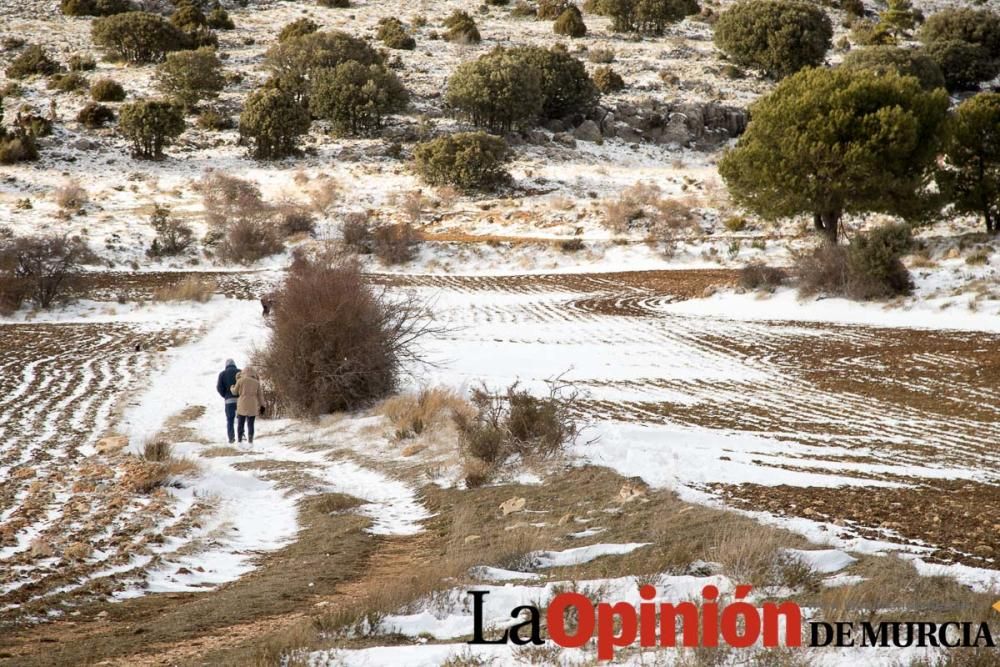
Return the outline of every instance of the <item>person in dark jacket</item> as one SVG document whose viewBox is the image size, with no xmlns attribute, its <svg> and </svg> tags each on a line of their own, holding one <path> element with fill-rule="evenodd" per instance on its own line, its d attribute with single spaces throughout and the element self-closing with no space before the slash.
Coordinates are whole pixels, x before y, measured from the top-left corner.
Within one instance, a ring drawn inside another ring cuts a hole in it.
<svg viewBox="0 0 1000 667">
<path fill-rule="evenodd" d="M 219 374 L 217 384 L 217 392 L 224 399 L 228 441 L 231 444 L 235 442 L 235 431 L 234 424 L 236 416 L 238 397 L 231 391 L 236 382 L 237 376 L 240 372 L 233 359 L 227 359 L 224 370 Z"/>
</svg>

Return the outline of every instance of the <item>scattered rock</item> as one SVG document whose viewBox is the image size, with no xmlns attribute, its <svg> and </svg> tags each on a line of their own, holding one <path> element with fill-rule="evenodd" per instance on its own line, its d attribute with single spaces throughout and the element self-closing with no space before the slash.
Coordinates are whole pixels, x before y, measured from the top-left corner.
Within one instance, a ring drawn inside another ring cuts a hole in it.
<svg viewBox="0 0 1000 667">
<path fill-rule="evenodd" d="M 572 134 L 565 132 L 560 132 L 553 135 L 553 140 L 565 146 L 572 148 L 576 148 L 576 141 Z"/>
<path fill-rule="evenodd" d="M 523 510 L 526 504 L 526 499 L 523 497 L 512 497 L 500 505 L 499 508 L 503 515 L 503 516 L 507 516 L 512 513 L 518 512 Z"/>
<path fill-rule="evenodd" d="M 617 501 L 621 503 L 628 503 L 647 494 L 644 486 L 639 483 L 630 482 L 623 485 L 620 490 L 617 497 Z"/>
<path fill-rule="evenodd" d="M 558 520 L 557 525 L 562 526 L 568 524 L 574 520 L 573 514 L 567 513 Z"/>
<path fill-rule="evenodd" d="M 603 138 L 599 126 L 592 120 L 586 120 L 575 129 L 573 134 L 575 138 L 583 141 L 594 142 L 598 142 Z"/>
<path fill-rule="evenodd" d="M 474 535 L 469 535 L 465 537 L 464 542 L 466 544 L 470 544 L 479 541 L 482 536 L 473 534 Z"/>
</svg>

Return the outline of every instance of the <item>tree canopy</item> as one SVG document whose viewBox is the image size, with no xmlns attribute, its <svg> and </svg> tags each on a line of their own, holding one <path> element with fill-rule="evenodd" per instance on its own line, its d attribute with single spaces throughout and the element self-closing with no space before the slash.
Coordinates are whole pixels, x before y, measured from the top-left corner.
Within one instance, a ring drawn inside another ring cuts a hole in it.
<svg viewBox="0 0 1000 667">
<path fill-rule="evenodd" d="M 944 162 L 938 176 L 939 184 L 958 212 L 979 214 L 984 218 L 988 232 L 1000 232 L 1000 93 L 980 93 L 960 104 L 950 122 Z"/>
</svg>

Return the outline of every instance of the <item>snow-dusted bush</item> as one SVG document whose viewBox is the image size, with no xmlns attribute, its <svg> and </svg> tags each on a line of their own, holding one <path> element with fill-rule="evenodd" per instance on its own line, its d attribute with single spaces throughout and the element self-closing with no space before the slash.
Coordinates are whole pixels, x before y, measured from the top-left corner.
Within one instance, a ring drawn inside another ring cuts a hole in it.
<svg viewBox="0 0 1000 667">
<path fill-rule="evenodd" d="M 163 157 L 163 148 L 168 145 L 184 131 L 185 125 L 182 108 L 173 103 L 160 100 L 143 100 L 125 105 L 120 110 L 119 132 L 131 142 L 133 157 L 148 159 L 157 159 Z"/>
<path fill-rule="evenodd" d="M 482 40 L 474 19 L 466 12 L 456 10 L 444 20 L 444 26 L 448 29 L 445 33 L 445 39 L 449 41 L 467 44 L 478 43 Z"/>
<path fill-rule="evenodd" d="M 355 61 L 348 61 L 335 67 L 317 70 L 312 83 L 312 90 L 309 100 L 310 110 L 315 117 L 329 120 L 338 133 L 346 135 L 362 135 L 374 133 L 381 128 L 386 115 L 403 110 L 409 101 L 408 93 L 394 73 L 381 64 L 363 65 Z"/>
<path fill-rule="evenodd" d="M 160 91 L 189 109 L 194 107 L 203 100 L 217 97 L 225 84 L 221 63 L 214 49 L 209 47 L 202 47 L 196 50 L 187 50 L 169 54 L 166 59 L 157 69 L 157 84 Z"/>
<path fill-rule="evenodd" d="M 379 20 L 376 36 L 378 40 L 383 42 L 388 48 L 404 50 L 413 50 L 416 44 L 415 40 L 409 33 L 401 21 L 394 17 L 387 17 Z"/>
<path fill-rule="evenodd" d="M 124 88 L 118 83 L 111 79 L 105 78 L 97 80 L 90 88 L 91 97 L 94 101 L 101 102 L 119 102 L 125 100 L 126 94 Z"/>
<path fill-rule="evenodd" d="M 43 47 L 39 45 L 30 45 L 23 50 L 10 64 L 5 71 L 7 77 L 13 79 L 22 79 L 36 75 L 53 75 L 61 69 L 58 63 L 49 56 Z"/>
<path fill-rule="evenodd" d="M 599 13 L 612 18 L 614 30 L 621 32 L 636 32 L 650 34 L 661 34 L 667 25 L 678 22 L 691 15 L 697 14 L 700 10 L 697 0 L 599 0 Z"/>
<path fill-rule="evenodd" d="M 76 120 L 89 129 L 94 129 L 99 128 L 114 120 L 114 114 L 112 110 L 105 105 L 93 102 L 88 102 L 80 111 L 77 115 Z"/>
<path fill-rule="evenodd" d="M 583 20 L 580 10 L 574 4 L 562 12 L 554 22 L 553 29 L 556 34 L 563 35 L 573 38 L 584 37 L 587 33 L 587 28 Z"/>
<path fill-rule="evenodd" d="M 378 226 L 372 232 L 373 252 L 384 263 L 388 265 L 404 264 L 413 260 L 421 243 L 421 239 L 416 230 L 411 224 L 404 222 L 395 224 Z"/>
<path fill-rule="evenodd" d="M 796 72 L 804 67 L 821 65 L 831 44 L 833 32 L 831 21 L 824 10 L 812 4 L 791 0 L 743 0 L 721 14 L 714 27 L 714 44 L 738 65 L 761 70 L 770 76 L 781 78 Z"/>
<path fill-rule="evenodd" d="M 299 37 L 317 32 L 320 26 L 315 22 L 307 18 L 302 17 L 285 25 L 279 33 L 277 39 L 278 42 L 284 42 Z"/>
<path fill-rule="evenodd" d="M 491 190 L 508 182 L 510 177 L 505 168 L 509 150 L 505 140 L 480 132 L 448 135 L 417 145 L 414 151 L 414 163 L 416 172 L 430 185 L 453 185 L 464 190 Z"/>
<path fill-rule="evenodd" d="M 607 66 L 597 67 L 593 73 L 592 78 L 598 90 L 602 93 L 608 93 L 620 91 L 625 88 L 625 83 L 623 79 L 613 68 Z"/>
<path fill-rule="evenodd" d="M 254 365 L 261 367 L 281 399 L 299 413 L 313 415 L 355 409 L 387 396 L 396 389 L 403 361 L 414 359 L 414 345 L 426 327 L 421 307 L 412 300 L 389 299 L 381 292 L 376 291 L 365 278 L 358 263 L 339 255 L 328 255 L 315 258 L 296 257 L 283 285 L 275 295 L 273 312 L 268 320 L 270 336 Z"/>
<path fill-rule="evenodd" d="M 107 50 L 112 56 L 131 63 L 149 63 L 162 61 L 169 52 L 182 50 L 193 47 L 190 37 L 170 22 L 155 14 L 144 12 L 133 11 L 97 19 L 92 23 L 91 34 L 94 44 Z"/>
<path fill-rule="evenodd" d="M 308 111 L 291 95 L 276 88 L 261 88 L 248 97 L 241 115 L 239 125 L 241 137 L 251 145 L 251 154 L 258 159 L 278 159 L 292 155 L 296 152 L 299 137 L 307 132 L 311 121 Z"/>
<path fill-rule="evenodd" d="M 540 20 L 553 20 L 558 18 L 567 10 L 571 8 L 577 8 L 567 0 L 539 0 L 536 7 L 536 17 Z"/>
</svg>

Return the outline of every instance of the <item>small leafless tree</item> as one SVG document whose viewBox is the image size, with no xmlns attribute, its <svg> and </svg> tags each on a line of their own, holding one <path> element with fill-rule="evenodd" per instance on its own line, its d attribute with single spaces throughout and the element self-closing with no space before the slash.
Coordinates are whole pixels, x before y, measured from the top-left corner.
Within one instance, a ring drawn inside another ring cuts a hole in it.
<svg viewBox="0 0 1000 667">
<path fill-rule="evenodd" d="M 28 298 L 41 308 L 47 308 L 64 297 L 78 279 L 80 264 L 90 253 L 81 239 L 58 235 L 38 235 L 23 237 L 16 237 L 6 241 L 0 247 L 0 271 L 3 275 L 4 291 L 18 291 L 22 298 Z"/>
</svg>

